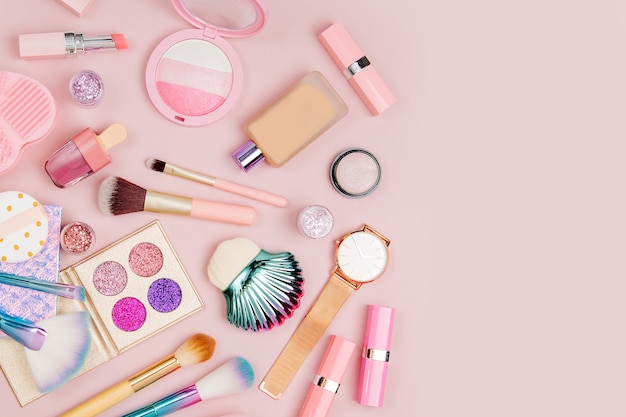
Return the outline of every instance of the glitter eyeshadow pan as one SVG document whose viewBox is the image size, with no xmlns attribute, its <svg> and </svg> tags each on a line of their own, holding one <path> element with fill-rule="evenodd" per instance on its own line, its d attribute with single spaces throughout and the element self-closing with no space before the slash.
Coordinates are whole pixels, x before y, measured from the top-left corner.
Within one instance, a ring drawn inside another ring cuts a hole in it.
<svg viewBox="0 0 626 417">
<path fill-rule="evenodd" d="M 154 244 L 147 242 L 142 242 L 133 247 L 130 252 L 128 261 L 131 269 L 137 275 L 144 277 L 149 277 L 153 276 L 162 268 L 163 262 L 163 256 L 161 250 Z"/>
<path fill-rule="evenodd" d="M 153 282 L 150 286 L 147 293 L 149 303 L 157 312 L 168 313 L 176 309 L 180 305 L 182 298 L 182 292 L 179 285 L 173 280 L 166 278 L 160 278 Z"/>
<path fill-rule="evenodd" d="M 122 330 L 128 332 L 134 331 L 140 328 L 144 323 L 146 319 L 146 309 L 143 303 L 134 297 L 125 297 L 116 302 L 112 310 L 112 319 L 116 326 Z"/>
<path fill-rule="evenodd" d="M 108 296 L 113 296 L 122 292 L 126 286 L 128 279 L 126 271 L 122 265 L 115 261 L 105 261 L 96 267 L 93 276 L 93 284 L 100 294 Z"/>
</svg>

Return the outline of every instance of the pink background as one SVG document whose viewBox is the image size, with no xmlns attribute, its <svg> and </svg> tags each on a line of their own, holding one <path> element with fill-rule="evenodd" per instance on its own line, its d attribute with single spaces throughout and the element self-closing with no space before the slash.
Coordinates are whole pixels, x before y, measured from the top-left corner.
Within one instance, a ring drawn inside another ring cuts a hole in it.
<svg viewBox="0 0 626 417">
<path fill-rule="evenodd" d="M 102 414 L 106 417 L 121 415 L 189 384 L 235 354 L 247 357 L 256 371 L 255 388 L 240 395 L 199 404 L 178 413 L 180 417 L 218 416 L 237 412 L 253 417 L 296 416 L 331 333 L 361 343 L 367 303 L 389 305 L 397 309 L 386 402 L 382 409 L 364 407 L 355 402 L 359 360 L 354 357 L 330 416 L 604 416 L 625 416 L 626 366 L 624 252 L 626 244 L 626 201 L 624 197 L 624 113 L 626 109 L 625 6 L 612 0 L 591 1 L 533 0 L 522 2 L 441 0 L 409 2 L 318 1 L 308 2 L 268 0 L 269 18 L 265 28 L 255 37 L 231 40 L 244 65 L 244 88 L 238 104 L 225 118 L 207 127 L 185 128 L 165 120 L 149 102 L 144 81 L 145 66 L 152 49 L 167 35 L 189 27 L 166 0 L 95 0 L 81 19 L 51 0 L 3 2 L 0 48 L 1 69 L 24 73 L 44 83 L 58 99 L 60 117 L 50 137 L 27 150 L 15 168 L 0 177 L 0 190 L 19 189 L 47 204 L 63 204 L 65 221 L 83 220 L 95 227 L 99 248 L 159 217 L 207 306 L 201 312 L 24 408 L 20 408 L 4 378 L 0 378 L 2 416 L 54 416 L 174 351 L 190 334 L 200 331 L 213 335 L 219 343 L 210 362 L 181 370 Z M 262 333 L 247 333 L 225 322 L 223 296 L 209 283 L 204 269 L 217 243 L 236 236 L 249 237 L 269 251 L 291 250 L 300 260 L 307 280 L 301 309 L 281 327 Z M 384 277 L 353 295 L 279 401 L 266 397 L 256 387 L 324 285 L 333 265 L 333 240 L 361 225 L 365 221 L 391 238 L 391 263 Z M 245 175 L 228 156 L 245 141 L 242 124 L 289 85 L 313 69 L 323 72 L 350 107 L 350 114 L 280 170 L 261 165 Z M 228 202 L 249 203 L 243 198 L 149 171 L 143 161 L 154 157 L 288 196 L 290 203 L 284 210 L 254 202 L 260 220 L 250 228 L 174 216 L 139 213 L 112 218 L 99 212 L 96 195 L 102 178 L 119 175 L 148 188 Z M 342 21 L 396 94 L 399 103 L 378 117 L 371 116 L 317 40 L 317 34 L 335 21 Z M 115 121 L 127 125 L 128 141 L 112 150 L 113 164 L 70 189 L 56 189 L 43 171 L 43 162 L 56 149 L 87 126 L 100 131 Z M 17 34 L 68 30 L 125 33 L 130 47 L 127 51 L 93 54 L 65 60 L 23 61 L 18 58 Z M 351 146 L 362 146 L 378 156 L 384 171 L 379 190 L 365 199 L 351 200 L 338 195 L 329 183 L 327 171 L 334 155 Z M 85 110 L 72 103 L 66 88 L 71 75 L 85 67 L 100 72 L 106 85 L 105 97 L 97 109 Z M 315 241 L 299 236 L 294 223 L 299 209 L 313 203 L 328 206 L 337 219 L 330 237 Z M 81 258 L 62 254 L 63 268 Z"/>
</svg>

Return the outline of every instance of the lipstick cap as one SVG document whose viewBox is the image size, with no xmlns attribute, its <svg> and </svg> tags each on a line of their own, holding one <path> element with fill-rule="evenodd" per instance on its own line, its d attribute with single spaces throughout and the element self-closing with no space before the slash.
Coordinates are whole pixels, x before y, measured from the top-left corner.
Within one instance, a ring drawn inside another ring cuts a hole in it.
<svg viewBox="0 0 626 417">
<path fill-rule="evenodd" d="M 20 57 L 24 59 L 48 58 L 59 57 L 65 57 L 66 53 L 65 44 L 65 36 L 64 32 L 56 32 L 52 33 L 20 34 L 18 38 Z"/>
<path fill-rule="evenodd" d="M 346 77 L 352 86 L 370 111 L 372 115 L 378 115 L 396 102 L 396 99 L 371 63 L 341 23 L 335 23 L 321 33 L 318 38 L 336 64 Z"/>
<path fill-rule="evenodd" d="M 355 347 L 355 344 L 338 336 L 333 335 L 323 358 L 319 366 L 312 385 L 300 411 L 298 417 L 325 417 L 330 409 L 336 393 L 337 393 L 350 359 Z"/>
<path fill-rule="evenodd" d="M 360 404 L 369 406 L 382 407 L 383 403 L 392 334 L 395 311 L 393 308 L 374 305 L 368 306 L 366 325 L 363 348 L 357 400 Z"/>
</svg>

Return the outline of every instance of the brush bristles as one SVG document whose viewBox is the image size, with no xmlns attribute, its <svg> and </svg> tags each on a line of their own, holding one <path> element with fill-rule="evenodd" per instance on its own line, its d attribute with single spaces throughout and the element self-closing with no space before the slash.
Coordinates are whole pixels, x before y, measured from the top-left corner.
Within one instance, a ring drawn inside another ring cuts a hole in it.
<svg viewBox="0 0 626 417">
<path fill-rule="evenodd" d="M 165 168 L 166 164 L 166 162 L 156 159 L 148 159 L 146 163 L 147 166 L 152 170 L 159 172 L 163 172 Z"/>
<path fill-rule="evenodd" d="M 178 348 L 174 354 L 181 366 L 187 366 L 203 362 L 211 358 L 214 352 L 216 341 L 211 337 L 204 334 L 196 334 L 191 337 L 182 345 Z"/>
<path fill-rule="evenodd" d="M 217 368 L 198 381 L 195 385 L 202 400 L 239 393 L 251 387 L 254 381 L 254 372 L 252 367 L 248 361 L 241 357 L 234 357 Z"/>
<path fill-rule="evenodd" d="M 91 344 L 90 323 L 90 316 L 88 312 L 83 311 L 74 313 L 62 314 L 43 320 L 37 324 L 46 329 L 48 335 L 41 350 L 37 351 L 25 350 L 27 360 L 36 385 L 40 392 L 49 392 L 59 387 L 76 375 L 84 363 Z"/>
<path fill-rule="evenodd" d="M 100 208 L 104 213 L 112 215 L 119 215 L 123 214 L 143 211 L 147 190 L 120 177 L 109 177 L 102 181 L 99 191 L 98 200 Z"/>
</svg>

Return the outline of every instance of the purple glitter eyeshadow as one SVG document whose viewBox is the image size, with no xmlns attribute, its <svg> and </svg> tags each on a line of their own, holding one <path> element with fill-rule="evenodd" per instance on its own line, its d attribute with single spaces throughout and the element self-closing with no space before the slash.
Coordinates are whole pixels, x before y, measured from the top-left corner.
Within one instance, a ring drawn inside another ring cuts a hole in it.
<svg viewBox="0 0 626 417">
<path fill-rule="evenodd" d="M 92 107 L 99 103 L 103 96 L 104 92 L 104 86 L 101 77 L 96 72 L 89 70 L 83 70 L 73 76 L 70 82 L 70 92 L 75 101 L 80 105 L 84 107 Z"/>
<path fill-rule="evenodd" d="M 112 310 L 112 319 L 116 326 L 123 331 L 130 332 L 137 330 L 143 325 L 146 319 L 146 308 L 140 300 L 132 297 L 125 297 L 116 302 Z"/>
<path fill-rule="evenodd" d="M 116 295 L 123 291 L 127 283 L 127 273 L 123 266 L 117 262 L 113 261 L 105 261 L 96 267 L 93 276 L 93 283 L 95 287 L 101 294 L 109 296 Z"/>
<path fill-rule="evenodd" d="M 180 286 L 173 280 L 166 278 L 160 278 L 153 282 L 148 289 L 148 300 L 151 306 L 158 312 L 167 313 L 173 311 L 180 305 L 182 298 L 182 292 Z"/>
<path fill-rule="evenodd" d="M 130 252 L 129 257 L 129 264 L 132 271 L 136 274 L 143 277 L 149 277 L 155 275 L 161 268 L 163 264 L 163 256 L 161 250 L 154 244 L 146 242 L 138 243 Z"/>
</svg>

